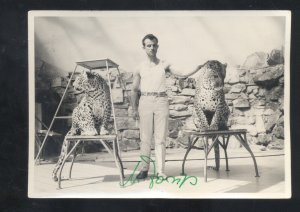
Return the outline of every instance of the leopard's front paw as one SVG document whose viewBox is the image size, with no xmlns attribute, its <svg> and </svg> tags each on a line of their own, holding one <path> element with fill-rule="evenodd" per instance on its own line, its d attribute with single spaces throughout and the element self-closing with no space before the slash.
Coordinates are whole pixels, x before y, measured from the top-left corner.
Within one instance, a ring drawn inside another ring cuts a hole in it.
<svg viewBox="0 0 300 212">
<path fill-rule="evenodd" d="M 92 129 L 88 130 L 82 131 L 81 135 L 85 135 L 90 136 L 98 135 L 98 131 L 97 133 L 96 129 Z"/>
<path fill-rule="evenodd" d="M 101 128 L 100 131 L 100 135 L 108 135 L 109 134 L 108 130 L 104 129 L 106 128 Z"/>
<path fill-rule="evenodd" d="M 211 125 L 209 128 L 209 130 L 218 130 L 218 126 L 216 125 Z"/>
</svg>

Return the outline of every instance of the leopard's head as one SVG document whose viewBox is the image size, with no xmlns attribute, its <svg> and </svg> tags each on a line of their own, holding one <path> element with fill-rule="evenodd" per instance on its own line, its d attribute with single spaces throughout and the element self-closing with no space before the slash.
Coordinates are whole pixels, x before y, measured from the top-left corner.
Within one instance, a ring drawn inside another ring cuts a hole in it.
<svg viewBox="0 0 300 212">
<path fill-rule="evenodd" d="M 97 75 L 94 73 L 87 71 L 82 71 L 76 78 L 74 82 L 73 81 L 73 86 L 76 92 L 76 94 L 82 93 L 84 92 L 88 92 L 94 90 L 98 88 L 98 84 L 94 82 L 98 81 L 97 80 Z"/>
<path fill-rule="evenodd" d="M 224 80 L 226 75 L 226 71 L 227 63 L 223 64 L 218 61 L 214 60 L 210 60 L 202 67 L 200 71 L 201 73 L 199 76 L 198 81 L 201 87 L 205 89 L 212 90 L 218 90 L 222 89 L 224 85 Z"/>
</svg>

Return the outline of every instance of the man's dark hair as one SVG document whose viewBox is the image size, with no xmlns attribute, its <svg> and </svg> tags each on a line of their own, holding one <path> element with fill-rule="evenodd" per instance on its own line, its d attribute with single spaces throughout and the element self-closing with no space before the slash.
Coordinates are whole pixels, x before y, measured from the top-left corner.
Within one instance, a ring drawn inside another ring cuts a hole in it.
<svg viewBox="0 0 300 212">
<path fill-rule="evenodd" d="M 144 41 L 147 39 L 154 40 L 156 40 L 158 43 L 158 38 L 152 34 L 148 34 L 142 39 L 142 43 L 144 47 L 145 45 Z"/>
</svg>

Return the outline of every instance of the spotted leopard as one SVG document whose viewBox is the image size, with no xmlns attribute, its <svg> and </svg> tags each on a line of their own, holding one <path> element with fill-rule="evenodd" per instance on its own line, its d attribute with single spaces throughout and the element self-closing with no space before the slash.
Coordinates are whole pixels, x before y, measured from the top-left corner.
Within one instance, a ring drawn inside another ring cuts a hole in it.
<svg viewBox="0 0 300 212">
<path fill-rule="evenodd" d="M 108 128 L 109 122 L 111 115 L 111 108 L 110 92 L 109 87 L 105 80 L 99 75 L 95 73 L 84 71 L 78 75 L 74 81 L 73 86 L 77 94 L 84 93 L 84 96 L 78 106 L 74 108 L 72 115 L 72 126 L 70 130 L 66 135 L 103 135 L 108 134 Z M 54 181 L 57 181 L 57 173 L 61 166 L 63 161 L 66 156 L 69 147 L 69 143 L 65 139 L 63 143 L 60 156 L 58 161 L 53 171 L 52 177 Z M 77 154 L 75 150 L 74 157 L 74 158 Z"/>
<path fill-rule="evenodd" d="M 213 130 L 227 130 L 227 123 L 230 112 L 229 108 L 226 103 L 223 89 L 224 85 L 224 81 L 226 74 L 226 69 L 227 65 L 215 60 L 212 60 L 205 63 L 199 71 L 200 73 L 198 78 L 196 81 L 196 89 L 194 103 L 194 112 L 193 116 L 194 122 L 197 127 L 198 131 Z M 219 146 L 220 145 L 216 144 L 214 150 L 215 150 L 216 164 L 215 169 L 219 170 Z"/>
</svg>

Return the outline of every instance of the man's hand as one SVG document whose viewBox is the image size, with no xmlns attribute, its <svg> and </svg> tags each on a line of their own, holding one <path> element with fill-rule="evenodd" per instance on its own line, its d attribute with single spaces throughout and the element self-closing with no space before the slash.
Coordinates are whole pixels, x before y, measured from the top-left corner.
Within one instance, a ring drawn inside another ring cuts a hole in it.
<svg viewBox="0 0 300 212">
<path fill-rule="evenodd" d="M 135 120 L 139 120 L 139 114 L 137 109 L 133 109 L 132 111 L 132 115 Z"/>
</svg>

